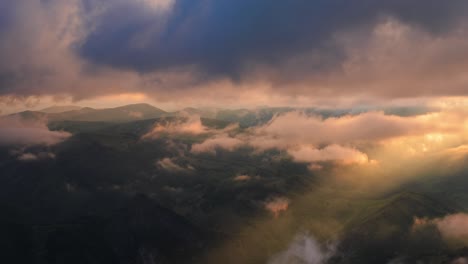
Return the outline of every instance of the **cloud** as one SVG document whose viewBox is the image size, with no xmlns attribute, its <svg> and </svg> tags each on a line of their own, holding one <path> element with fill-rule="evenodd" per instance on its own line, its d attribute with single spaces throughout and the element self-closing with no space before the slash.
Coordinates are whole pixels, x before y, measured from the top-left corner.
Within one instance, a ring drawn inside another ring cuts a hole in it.
<svg viewBox="0 0 468 264">
<path fill-rule="evenodd" d="M 296 110 L 275 116 L 268 124 L 247 129 L 239 133 L 219 133 L 215 134 L 201 143 L 192 145 L 192 153 L 213 152 L 218 148 L 226 149 L 231 151 L 242 146 L 249 146 L 258 151 L 273 149 L 285 150 L 295 161 L 309 163 L 330 161 L 345 164 L 359 163 L 364 164 L 371 162 L 367 155 L 353 146 L 364 142 L 375 144 L 390 139 L 423 134 L 433 127 L 428 120 L 432 122 L 434 118 L 410 117 L 403 117 L 392 115 L 386 115 L 382 112 L 367 112 L 356 115 L 347 115 L 339 117 L 325 118 L 318 116 L 311 116 Z M 449 129 L 444 126 L 442 130 Z M 317 166 L 310 168 L 316 170 Z"/>
<path fill-rule="evenodd" d="M 26 152 L 28 153 L 23 153 L 18 156 L 17 158 L 18 160 L 27 162 L 30 161 L 34 161 L 46 159 L 54 159 L 56 155 L 50 152 L 40 152 L 36 154 L 34 153 Z"/>
<path fill-rule="evenodd" d="M 239 175 L 235 177 L 232 179 L 235 181 L 248 181 L 252 179 L 252 177 L 248 175 Z"/>
<path fill-rule="evenodd" d="M 275 197 L 277 198 L 273 198 L 266 202 L 265 203 L 265 209 L 271 212 L 274 216 L 276 219 L 280 214 L 280 213 L 285 211 L 288 209 L 290 201 L 289 200 L 289 199 L 282 197 Z"/>
<path fill-rule="evenodd" d="M 286 250 L 278 254 L 270 259 L 269 264 L 297 263 L 320 264 L 326 263 L 329 258 L 333 255 L 334 251 L 334 247 L 325 248 L 320 245 L 315 238 L 309 235 L 305 234 L 300 234 L 295 237 Z"/>
<path fill-rule="evenodd" d="M 345 164 L 351 164 L 353 163 L 364 164 L 369 162 L 367 155 L 355 149 L 351 148 L 347 148 L 337 145 L 330 145 L 322 149 L 318 149 L 310 146 L 300 146 L 299 148 L 293 149 L 288 150 L 288 153 L 292 156 L 295 161 L 302 162 L 306 162 L 310 163 L 317 162 L 336 161 Z"/>
<path fill-rule="evenodd" d="M 175 0 L 140 0 L 142 3 L 147 5 L 148 7 L 152 8 L 157 11 L 162 12 L 166 12 L 172 8 L 175 2 Z"/>
<path fill-rule="evenodd" d="M 402 1 L 395 1 L 391 3 L 383 3 L 364 0 L 352 4 L 340 1 L 319 1 L 295 3 L 277 2 L 262 0 L 253 4 L 247 0 L 232 2 L 225 0 L 195 2 L 187 0 L 178 0 L 174 4 L 169 17 L 153 16 L 139 5 L 116 0 L 97 20 L 95 31 L 86 38 L 80 51 L 83 56 L 97 62 L 119 67 L 132 68 L 144 71 L 196 65 L 204 72 L 213 75 L 227 75 L 235 78 L 243 74 L 249 63 L 269 65 L 283 61 L 290 57 L 307 54 L 317 49 L 326 57 L 307 64 L 315 71 L 340 61 L 343 56 L 338 48 L 329 43 L 335 33 L 362 27 L 368 27 L 378 22 L 381 16 L 390 16 L 433 33 L 448 31 L 461 18 L 468 5 L 459 0 L 449 4 L 443 4 L 433 1 L 429 4 L 425 1 L 417 1 L 413 5 Z M 133 39 L 138 39 L 145 35 L 145 44 L 135 48 Z M 125 12 L 130 9 L 139 16 L 130 16 Z M 437 17 L 436 23 L 432 16 Z M 112 19 L 119 16 L 120 20 Z M 116 40 L 125 40 L 112 43 Z"/>
<path fill-rule="evenodd" d="M 156 162 L 156 165 L 161 168 L 169 172 L 179 173 L 182 172 L 187 172 L 195 170 L 190 164 L 184 166 L 179 164 L 175 163 L 173 159 L 169 158 L 164 158 Z"/>
<path fill-rule="evenodd" d="M 21 121 L 17 119 L 7 118 L 0 118 L 0 145 L 53 145 L 61 142 L 71 136 L 71 134 L 67 132 L 59 131 L 50 131 L 47 127 L 43 122 L 29 121 Z"/>
<path fill-rule="evenodd" d="M 35 154 L 29 153 L 25 153 L 23 154 L 18 157 L 18 160 L 24 161 L 28 161 L 37 160 L 38 158 Z"/>
<path fill-rule="evenodd" d="M 443 238 L 447 241 L 457 241 L 465 243 L 468 243 L 468 215 L 464 213 L 459 213 L 455 214 L 447 215 L 441 218 L 427 219 L 429 218 L 415 218 L 414 221 L 413 228 L 417 228 L 422 226 L 431 225 L 435 225 L 441 234 Z"/>
<path fill-rule="evenodd" d="M 196 135 L 203 134 L 209 132 L 209 128 L 203 125 L 199 116 L 192 115 L 188 115 L 181 118 L 177 118 L 169 120 L 164 120 L 161 122 L 156 123 L 152 130 L 146 134 L 142 138 L 144 139 L 157 138 L 163 134 L 191 134 Z"/>
<path fill-rule="evenodd" d="M 11 2 L 0 7 L 0 16 L 5 19 L 0 20 L 0 55 L 2 59 L 0 63 L 0 95 L 13 96 L 20 99 L 32 96 L 51 95 L 58 99 L 64 96 L 72 96 L 76 98 L 80 98 L 113 93 L 118 90 L 123 91 L 123 86 L 127 89 L 136 83 L 137 77 L 130 73 L 108 69 L 89 64 L 74 52 L 73 47 L 79 43 L 94 23 L 91 17 L 86 18 L 82 15 L 88 11 L 87 7 L 92 1 L 72 0 L 68 1 L 52 0 L 44 1 L 25 0 Z M 90 16 L 98 16 L 98 12 L 94 12 Z"/>
<path fill-rule="evenodd" d="M 451 264 L 468 264 L 468 258 L 464 257 L 460 257 L 456 259 L 451 262 Z"/>
<path fill-rule="evenodd" d="M 192 153 L 200 153 L 204 152 L 215 153 L 217 149 L 224 149 L 232 151 L 246 143 L 240 139 L 233 137 L 228 136 L 230 135 L 224 134 L 220 134 L 212 137 L 206 140 L 201 143 L 193 144 L 191 150 Z"/>
<path fill-rule="evenodd" d="M 363 0 L 350 2 L 335 0 L 293 2 L 259 0 L 254 5 L 251 1 L 207 0 L 202 1 L 178 0 L 139 0 L 135 1 L 115 0 L 110 1 L 98 0 L 43 1 L 25 0 L 2 3 L 0 9 L 0 97 L 25 98 L 50 95 L 59 98 L 81 99 L 123 93 L 142 93 L 158 100 L 184 104 L 206 102 L 220 106 L 244 103 L 263 105 L 267 102 L 309 104 L 315 100 L 348 98 L 382 99 L 466 95 L 468 55 L 466 32 L 468 23 L 465 15 L 468 8 L 466 1 L 456 0 L 448 2 L 415 0 L 410 2 L 401 0 L 388 2 Z"/>
<path fill-rule="evenodd" d="M 458 213 L 460 214 L 448 215 L 443 218 L 435 220 L 435 224 L 444 237 L 450 239 L 468 239 L 468 214 Z"/>
<path fill-rule="evenodd" d="M 326 118 L 297 111 L 286 112 L 275 116 L 266 124 L 248 128 L 228 131 L 212 130 L 208 138 L 201 142 L 192 145 L 192 153 L 209 152 L 213 153 L 220 148 L 233 151 L 241 147 L 252 148 L 256 153 L 271 150 L 278 150 L 290 156 L 294 161 L 308 163 L 310 171 L 321 170 L 323 162 L 332 162 L 343 165 L 354 164 L 367 165 L 379 165 L 371 167 L 392 168 L 396 160 L 406 164 L 406 160 L 413 160 L 408 166 L 414 169 L 424 166 L 438 159 L 450 157 L 453 161 L 462 160 L 466 153 L 466 143 L 468 136 L 466 129 L 468 125 L 468 113 L 463 105 L 418 115 L 402 116 L 393 115 L 373 111 Z"/>
<path fill-rule="evenodd" d="M 325 119 L 319 116 L 310 116 L 297 111 L 279 115 L 263 127 L 256 129 L 255 133 L 260 136 L 265 135 L 263 139 L 252 143 L 259 148 L 268 148 L 279 145 L 308 144 L 318 145 L 323 144 L 343 144 L 360 141 L 377 141 L 416 133 L 420 133 L 426 129 L 425 124 L 414 119 L 391 115 L 386 115 L 382 112 L 368 112 L 356 115 L 348 115 L 334 118 L 334 117 Z"/>
</svg>

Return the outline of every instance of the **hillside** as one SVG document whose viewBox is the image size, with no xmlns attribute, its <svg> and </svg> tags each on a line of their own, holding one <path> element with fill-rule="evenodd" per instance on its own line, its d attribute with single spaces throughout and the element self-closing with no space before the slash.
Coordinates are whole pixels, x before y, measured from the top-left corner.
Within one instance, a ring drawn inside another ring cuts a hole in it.
<svg viewBox="0 0 468 264">
<path fill-rule="evenodd" d="M 338 251 L 341 253 L 333 259 L 332 263 L 387 263 L 392 259 L 401 256 L 409 258 L 421 259 L 422 257 L 435 255 L 449 252 L 442 240 L 439 233 L 433 229 L 427 229 L 420 233 L 413 233 L 412 228 L 415 217 L 424 218 L 432 218 L 441 217 L 456 212 L 458 208 L 443 203 L 429 196 L 422 194 L 410 192 L 401 192 L 380 201 L 376 200 L 374 204 L 371 204 L 365 208 L 353 219 L 349 222 L 344 232 L 344 237 L 340 245 Z"/>
<path fill-rule="evenodd" d="M 133 104 L 114 108 L 96 109 L 87 107 L 77 110 L 73 110 L 61 112 L 51 111 L 53 112 L 27 111 L 9 115 L 14 117 L 17 116 L 26 119 L 35 119 L 48 120 L 49 122 L 58 121 L 72 121 L 95 122 L 99 121 L 104 122 L 124 122 L 148 119 L 160 117 L 169 114 L 166 112 L 148 104 Z"/>
<path fill-rule="evenodd" d="M 59 113 L 69 111 L 73 111 L 82 109 L 83 108 L 79 106 L 75 106 L 70 105 L 66 106 L 53 106 L 42 109 L 37 112 L 50 113 Z"/>
</svg>

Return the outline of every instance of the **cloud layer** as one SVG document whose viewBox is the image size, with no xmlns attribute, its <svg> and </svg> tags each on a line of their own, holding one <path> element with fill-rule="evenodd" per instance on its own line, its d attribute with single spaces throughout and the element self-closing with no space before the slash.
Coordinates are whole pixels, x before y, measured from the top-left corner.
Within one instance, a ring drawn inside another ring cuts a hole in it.
<svg viewBox="0 0 468 264">
<path fill-rule="evenodd" d="M 364 0 L 350 2 L 335 0 L 299 1 L 253 1 L 205 0 L 201 1 L 179 0 L 140 0 L 136 1 L 114 0 L 82 0 L 60 1 L 21 0 L 2 3 L 0 7 L 0 97 L 43 96 L 47 95 L 79 99 L 122 93 L 142 93 L 162 101 L 191 103 L 208 101 L 220 105 L 228 104 L 237 105 L 242 100 L 258 105 L 273 101 L 287 103 L 310 102 L 319 98 L 413 98 L 423 96 L 466 96 L 468 56 L 467 19 L 468 4 L 462 0 L 446 2 L 417 0 L 411 2 L 400 0 L 388 2 Z"/>
<path fill-rule="evenodd" d="M 243 129 L 233 126 L 222 129 L 206 129 L 204 136 L 200 141 L 191 145 L 191 152 L 196 154 L 203 153 L 210 153 L 215 154 L 220 149 L 231 151 L 241 148 L 250 148 L 257 152 L 276 150 L 286 154 L 297 162 L 308 163 L 311 170 L 318 170 L 322 168 L 322 163 L 332 162 L 345 165 L 356 164 L 378 165 L 381 161 L 388 162 L 389 167 L 396 160 L 412 159 L 446 157 L 459 158 L 466 154 L 468 115 L 464 107 L 455 107 L 418 115 L 406 116 L 389 115 L 382 112 L 365 112 L 357 114 L 326 118 L 297 111 L 292 111 L 276 115 L 266 124 Z M 180 127 L 191 126 L 191 121 L 179 124 Z M 411 167 L 417 164 L 415 161 Z"/>
</svg>

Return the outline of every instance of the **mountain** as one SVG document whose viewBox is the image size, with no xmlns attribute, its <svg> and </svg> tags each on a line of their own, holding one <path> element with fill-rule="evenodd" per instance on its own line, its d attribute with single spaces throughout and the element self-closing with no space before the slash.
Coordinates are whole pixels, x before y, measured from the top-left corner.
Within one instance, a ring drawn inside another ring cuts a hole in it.
<svg viewBox="0 0 468 264">
<path fill-rule="evenodd" d="M 68 105 L 70 106 L 53 106 L 49 107 L 39 110 L 39 112 L 48 113 L 59 113 L 63 112 L 79 110 L 83 108 L 84 107 L 78 106 Z"/>
<path fill-rule="evenodd" d="M 55 112 L 27 111 L 22 112 L 10 115 L 11 116 L 18 116 L 25 119 L 39 119 L 51 121 L 85 121 L 89 122 L 93 121 L 110 122 L 124 122 L 148 119 L 160 117 L 169 114 L 165 111 L 148 104 L 132 104 L 114 108 L 96 109 L 87 107 L 76 110 L 61 112 Z"/>
<path fill-rule="evenodd" d="M 424 194 L 403 191 L 392 196 L 382 201 L 378 201 L 376 206 L 368 207 L 356 218 L 351 220 L 346 229 L 344 237 L 338 248 L 339 255 L 334 258 L 330 263 L 388 263 L 392 260 L 403 256 L 407 258 L 414 259 L 414 263 L 426 257 L 434 259 L 436 255 L 448 255 L 449 251 L 444 244 L 438 231 L 434 229 L 428 228 L 420 232 L 414 232 L 412 229 L 415 217 L 424 218 L 435 218 L 456 212 L 460 210 L 439 200 Z"/>
<path fill-rule="evenodd" d="M 148 104 L 134 104 L 114 108 L 100 109 L 84 108 L 80 110 L 66 112 L 55 115 L 51 115 L 49 119 L 53 120 L 91 121 L 123 122 L 127 121 L 148 119 L 153 118 L 159 117 L 167 113 L 166 112 L 158 108 L 152 106 Z"/>
</svg>

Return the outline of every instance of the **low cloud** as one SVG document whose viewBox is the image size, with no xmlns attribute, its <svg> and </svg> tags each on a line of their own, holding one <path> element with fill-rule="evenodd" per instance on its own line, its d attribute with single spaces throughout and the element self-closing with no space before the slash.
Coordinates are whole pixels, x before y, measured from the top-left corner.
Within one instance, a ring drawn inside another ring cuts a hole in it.
<svg viewBox="0 0 468 264">
<path fill-rule="evenodd" d="M 239 175 L 233 178 L 235 179 L 232 180 L 237 181 L 248 181 L 252 179 L 252 177 L 248 175 Z"/>
<path fill-rule="evenodd" d="M 238 138 L 232 137 L 226 134 L 219 134 L 221 135 L 216 135 L 200 143 L 192 145 L 191 152 L 194 153 L 200 153 L 204 152 L 215 153 L 217 148 L 218 149 L 220 148 L 232 151 L 241 146 L 245 144 L 246 143 L 242 140 Z"/>
<path fill-rule="evenodd" d="M 192 153 L 210 152 L 214 153 L 216 149 L 221 148 L 231 151 L 243 146 L 250 147 L 259 152 L 275 149 L 286 152 L 294 161 L 308 163 L 311 170 L 319 170 L 321 162 L 335 162 L 342 165 L 355 164 L 377 164 L 390 158 L 414 157 L 429 157 L 429 154 L 452 154 L 447 150 L 460 154 L 468 136 L 465 129 L 466 125 L 459 124 L 468 124 L 468 113 L 462 106 L 450 109 L 442 109 L 438 112 L 434 112 L 418 115 L 406 116 L 388 115 L 383 112 L 366 112 L 354 115 L 326 118 L 297 111 L 289 112 L 275 116 L 267 124 L 242 130 L 226 132 L 222 131 L 212 131 L 212 136 L 200 143 L 192 145 Z"/>
<path fill-rule="evenodd" d="M 192 115 L 188 115 L 174 120 L 167 120 L 162 122 L 158 122 L 151 131 L 141 137 L 144 139 L 158 138 L 163 134 L 188 134 L 197 135 L 209 132 L 209 128 L 203 125 L 199 116 Z"/>
<path fill-rule="evenodd" d="M 258 148 L 268 148 L 272 146 L 283 145 L 302 144 L 304 143 L 316 145 L 323 144 L 343 144 L 361 141 L 376 141 L 406 135 L 417 133 L 425 129 L 425 125 L 411 118 L 407 118 L 393 115 L 386 115 L 382 112 L 368 112 L 357 115 L 350 115 L 339 117 L 327 118 L 323 118 L 319 116 L 311 116 L 297 111 L 283 114 L 276 117 L 267 124 L 255 130 L 257 135 L 264 136 L 264 140 L 254 143 Z"/>
<path fill-rule="evenodd" d="M 23 153 L 18 156 L 17 159 L 24 162 L 41 160 L 48 159 L 54 159 L 56 155 L 50 152 L 42 152 L 36 153 L 26 152 L 28 153 Z"/>
<path fill-rule="evenodd" d="M 468 264 L 468 258 L 464 257 L 459 257 L 461 258 L 458 258 L 452 261 L 451 264 Z"/>
<path fill-rule="evenodd" d="M 374 111 L 328 118 L 296 111 L 276 115 L 266 124 L 242 129 L 237 126 L 229 126 L 224 129 L 214 129 L 203 126 L 199 117 L 192 117 L 159 124 L 144 137 L 158 137 L 165 133 L 176 135 L 180 134 L 201 135 L 198 142 L 186 145 L 192 154 L 208 153 L 215 154 L 220 148 L 231 152 L 241 148 L 251 148 L 254 154 L 272 150 L 279 150 L 282 157 L 289 156 L 294 162 L 305 163 L 310 171 L 318 171 L 324 168 L 324 163 L 333 163 L 337 165 L 373 165 L 371 166 L 356 166 L 355 175 L 362 175 L 368 181 L 369 175 L 388 175 L 392 171 L 392 181 L 396 184 L 423 171 L 431 164 L 443 158 L 449 158 L 453 163 L 452 168 L 460 163 L 466 154 L 468 115 L 466 104 L 440 105 L 439 110 L 418 115 L 403 116 L 391 115 Z M 393 173 L 396 163 L 405 164 L 405 170 Z M 385 180 L 385 184 L 393 184 Z"/>
<path fill-rule="evenodd" d="M 21 155 L 18 158 L 18 160 L 25 161 L 31 161 L 38 160 L 38 156 L 32 153 L 25 153 Z"/>
<path fill-rule="evenodd" d="M 289 112 L 275 117 L 265 125 L 248 129 L 242 133 L 234 134 L 223 133 L 214 135 L 203 142 L 192 145 L 192 152 L 196 153 L 205 152 L 214 152 L 218 148 L 226 149 L 231 151 L 242 146 L 249 146 L 259 151 L 274 149 L 285 150 L 295 161 L 308 163 L 321 162 L 337 162 L 343 164 L 365 164 L 370 162 L 368 156 L 352 145 L 362 142 L 375 142 L 385 139 L 419 133 L 424 130 L 426 124 L 409 118 L 385 115 L 381 112 L 373 112 L 327 119 L 317 116 L 312 116 L 299 112 Z"/>
<path fill-rule="evenodd" d="M 278 254 L 270 259 L 269 264 L 299 263 L 316 264 L 322 264 L 326 263 L 329 258 L 334 254 L 334 247 L 324 247 L 320 245 L 315 238 L 309 235 L 305 234 L 301 234 L 296 236 L 286 250 Z"/>
<path fill-rule="evenodd" d="M 441 218 L 427 219 L 429 218 L 415 218 L 413 228 L 417 228 L 422 226 L 431 225 L 435 225 L 441 234 L 444 239 L 448 241 L 456 241 L 465 243 L 468 243 L 468 214 L 462 213 L 458 213 L 456 214 L 448 215 Z"/>
<path fill-rule="evenodd" d="M 164 158 L 156 162 L 156 164 L 158 167 L 163 169 L 169 172 L 173 172 L 178 173 L 183 172 L 187 172 L 195 170 L 191 165 L 180 165 L 176 163 L 173 159 L 169 158 Z"/>
<path fill-rule="evenodd" d="M 319 162 L 336 161 L 345 164 L 351 164 L 353 163 L 364 164 L 369 162 L 367 155 L 357 150 L 352 148 L 348 148 L 337 145 L 331 145 L 322 149 L 318 149 L 311 146 L 300 146 L 299 148 L 295 149 L 288 150 L 288 153 L 292 156 L 295 161 L 312 163 L 313 162 Z"/>
<path fill-rule="evenodd" d="M 280 213 L 281 213 L 287 210 L 290 202 L 289 199 L 282 197 L 277 197 L 275 198 L 268 200 L 270 201 L 265 202 L 265 209 L 269 211 L 273 214 L 275 218 L 279 217 Z"/>
<path fill-rule="evenodd" d="M 34 121 L 27 121 L 10 118 L 4 118 L 0 120 L 0 145 L 53 145 L 61 142 L 71 136 L 71 134 L 67 132 L 61 131 L 50 131 L 44 122 Z"/>
<path fill-rule="evenodd" d="M 440 219 L 435 219 L 434 221 L 437 227 L 443 236 L 448 239 L 459 239 L 468 240 L 468 214 L 460 213 L 446 216 Z"/>
</svg>

